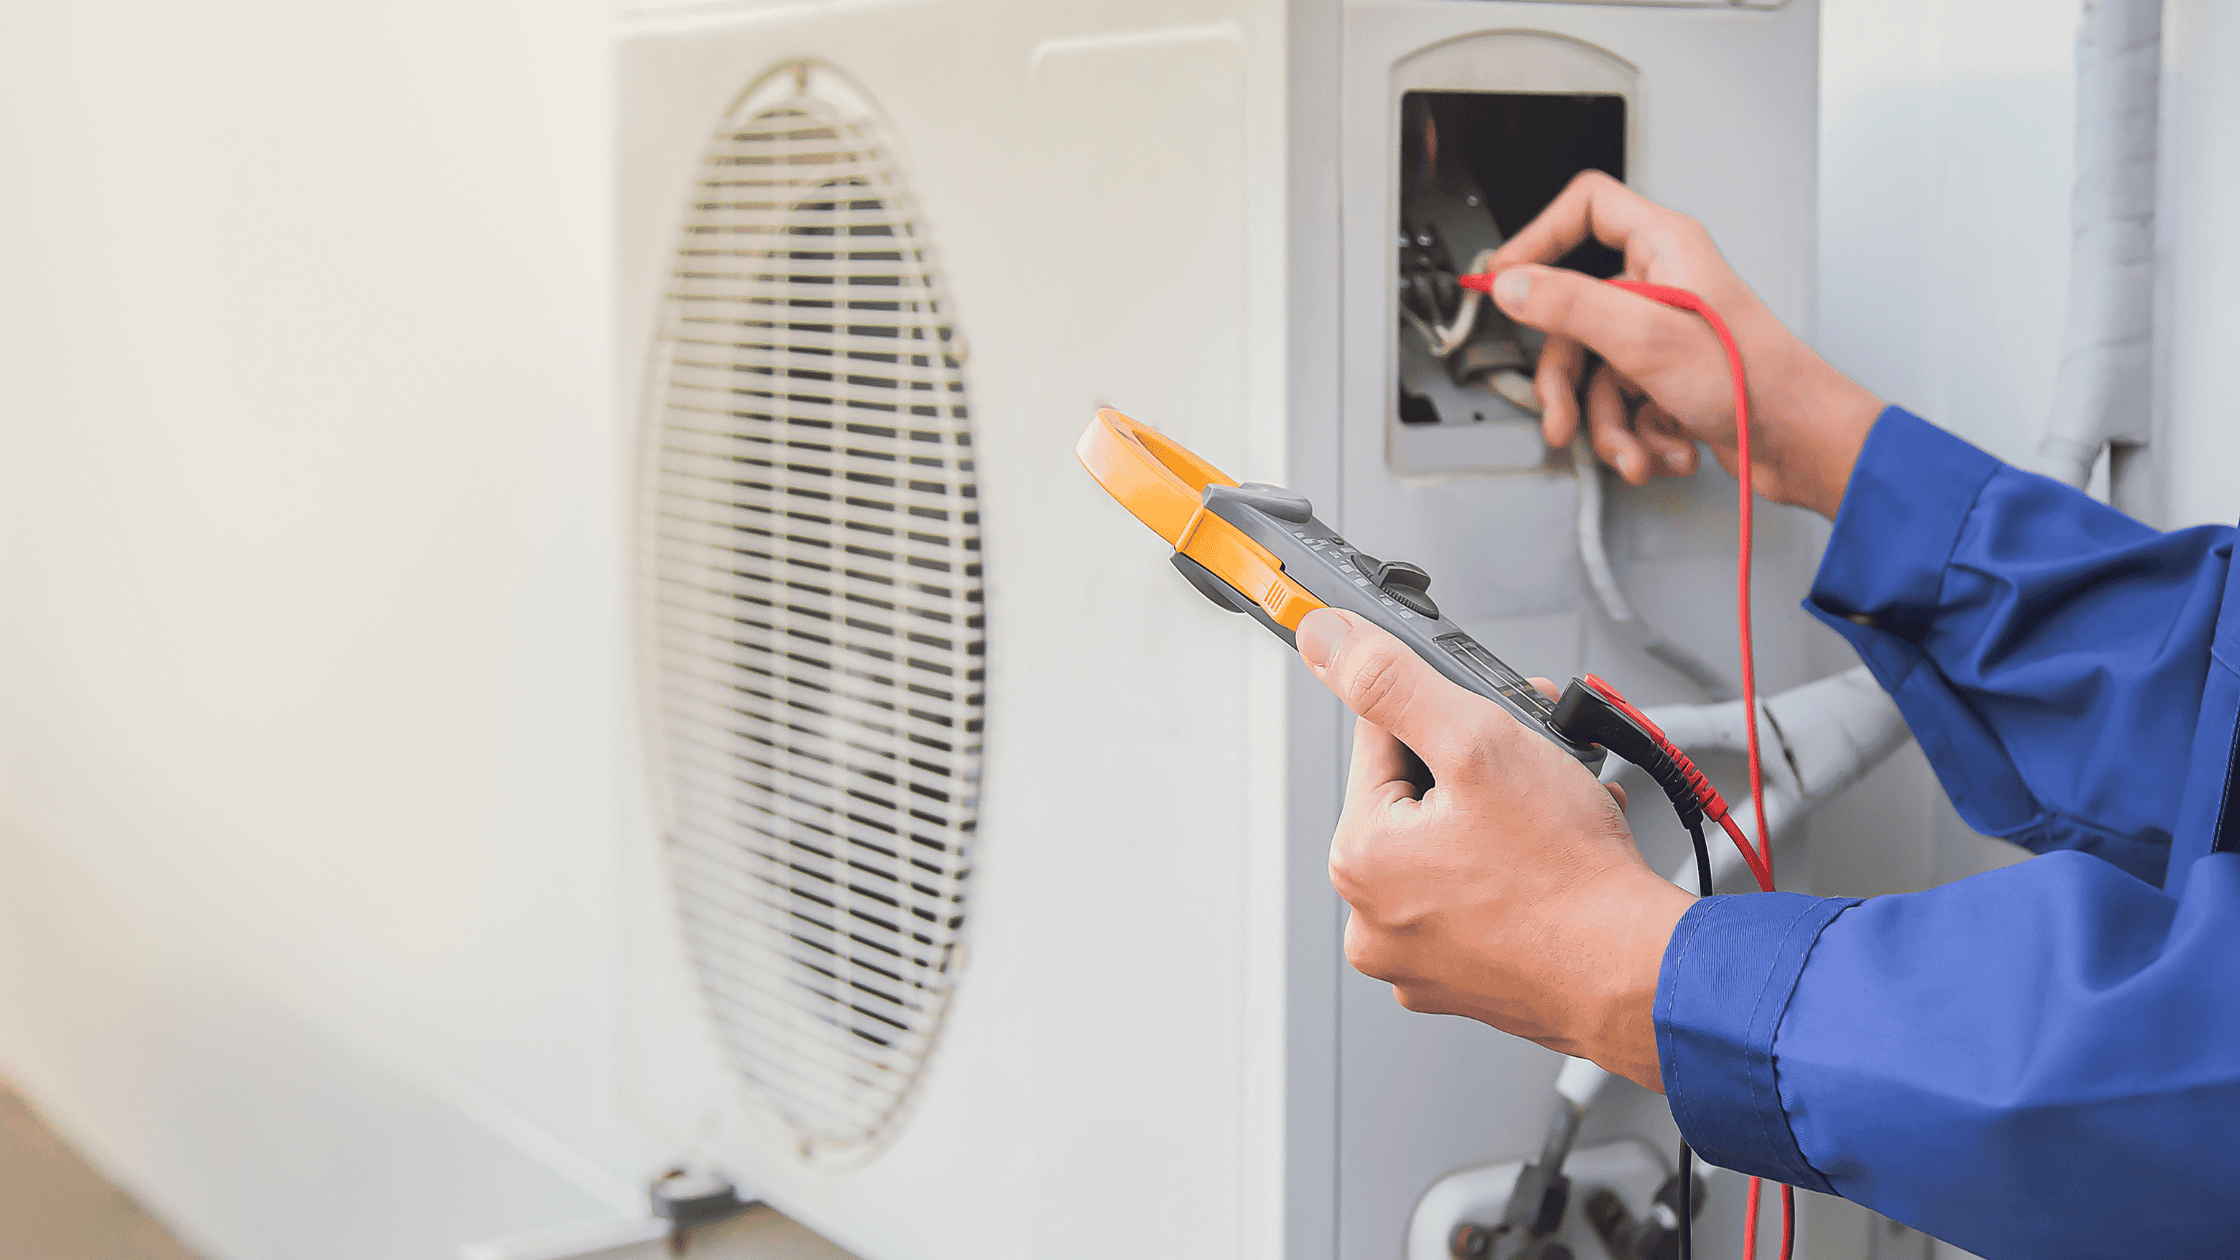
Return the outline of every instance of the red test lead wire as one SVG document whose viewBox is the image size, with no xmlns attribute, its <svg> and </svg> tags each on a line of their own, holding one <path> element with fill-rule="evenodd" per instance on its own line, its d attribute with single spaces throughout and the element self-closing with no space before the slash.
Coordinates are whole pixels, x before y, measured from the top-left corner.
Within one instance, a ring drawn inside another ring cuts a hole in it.
<svg viewBox="0 0 2240 1260">
<path fill-rule="evenodd" d="M 1747 720 L 1747 760 L 1757 842 L 1754 848 L 1733 821 L 1715 791 L 1709 791 L 1705 812 L 1717 821 L 1741 851 L 1762 891 L 1774 890 L 1770 838 L 1764 800 L 1761 750 L 1757 718 L 1750 590 L 1753 534 L 1752 465 L 1746 377 L 1739 346 L 1722 317 L 1701 297 L 1688 290 L 1631 280 L 1608 280 L 1610 285 L 1664 305 L 1689 311 L 1703 318 L 1717 337 L 1728 363 L 1734 400 L 1739 491 L 1738 509 L 1737 604 L 1740 668 L 1744 709 Z M 1744 1241 L 1744 1260 L 1755 1260 L 1761 1179 L 1750 1179 Z M 1794 1238 L 1794 1187 L 1782 1184 L 1783 1216 L 1781 1260 L 1791 1260 Z M 1491 295 L 1496 272 L 1458 276 L 1461 285 Z M 1596 688 L 1654 731 L 1643 715 L 1606 686 Z"/>
<path fill-rule="evenodd" d="M 1718 339 L 1729 363 L 1735 409 L 1738 475 L 1740 483 L 1738 509 L 1737 608 L 1741 681 L 1747 723 L 1747 756 L 1762 890 L 1772 891 L 1772 858 L 1764 800 L 1761 750 L 1755 687 L 1751 600 L 1753 521 L 1752 465 L 1746 379 L 1738 345 L 1722 317 L 1702 299 L 1688 290 L 1614 279 L 1606 283 L 1656 302 L 1695 313 L 1707 322 Z M 1740 842 L 1736 827 L 1722 819 L 1722 825 Z"/>
</svg>

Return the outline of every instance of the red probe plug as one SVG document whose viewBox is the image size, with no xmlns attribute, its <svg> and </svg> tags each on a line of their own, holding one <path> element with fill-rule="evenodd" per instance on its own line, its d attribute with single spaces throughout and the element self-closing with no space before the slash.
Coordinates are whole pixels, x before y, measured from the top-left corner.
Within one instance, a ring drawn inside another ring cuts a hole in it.
<svg viewBox="0 0 2240 1260">
<path fill-rule="evenodd" d="M 1573 681 L 1560 696 L 1551 726 L 1573 742 L 1599 745 L 1643 770 L 1664 790 L 1685 825 L 1701 814 L 1722 827 L 1735 843 L 1761 889 L 1771 890 L 1773 874 L 1733 822 L 1727 802 L 1685 752 L 1672 743 L 1660 728 L 1605 681 L 1591 674 Z"/>
</svg>

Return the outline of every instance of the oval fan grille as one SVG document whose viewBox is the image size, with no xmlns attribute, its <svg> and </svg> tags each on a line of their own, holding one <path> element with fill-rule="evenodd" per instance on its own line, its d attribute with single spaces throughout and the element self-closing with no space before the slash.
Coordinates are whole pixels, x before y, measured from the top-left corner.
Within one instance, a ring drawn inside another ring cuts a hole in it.
<svg viewBox="0 0 2240 1260">
<path fill-rule="evenodd" d="M 650 612 L 670 860 L 691 959 L 731 1066 L 796 1129 L 805 1155 L 872 1150 L 896 1118 L 936 1034 L 952 986 L 978 802 L 984 674 L 980 540 L 966 396 L 951 325 L 923 240 L 869 109 L 829 72 L 795 71 L 748 95 L 714 138 L 697 185 L 665 300 L 654 424 Z"/>
</svg>

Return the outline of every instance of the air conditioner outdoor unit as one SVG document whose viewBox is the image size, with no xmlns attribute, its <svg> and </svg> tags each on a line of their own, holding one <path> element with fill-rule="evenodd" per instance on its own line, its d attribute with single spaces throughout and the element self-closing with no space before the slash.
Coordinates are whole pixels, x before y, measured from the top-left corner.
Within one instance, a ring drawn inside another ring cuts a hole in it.
<svg viewBox="0 0 2240 1260">
<path fill-rule="evenodd" d="M 1731 4 L 929 1 L 636 8 L 618 35 L 618 342 L 628 390 L 618 407 L 638 482 L 636 590 L 642 725 L 622 754 L 647 768 L 629 829 L 626 1091 L 636 1111 L 749 1188 L 866 1258 L 1397 1256 L 1425 1191 L 1451 1170 L 1530 1155 L 1548 1121 L 1558 1056 L 1470 1022 L 1413 1015 L 1345 965 L 1324 860 L 1348 743 L 1342 710 L 1254 624 L 1212 608 L 1167 567 L 1163 548 L 1076 467 L 1071 447 L 1096 406 L 1119 406 L 1242 477 L 1291 485 L 1363 547 L 1423 564 L 1448 612 L 1523 671 L 1563 677 L 1590 662 L 1644 702 L 1702 696 L 1595 614 L 1571 539 L 1579 484 L 1498 390 L 1425 367 L 1398 295 L 1425 215 L 1455 238 L 1515 229 L 1581 167 L 1600 166 L 1704 221 L 1775 313 L 1802 327 L 1811 302 L 1818 13 L 1812 0 Z M 1617 502 L 1608 525 L 1636 596 L 1706 660 L 1731 663 L 1730 580 L 1733 484 L 1714 472 Z M 1801 520 L 1760 518 L 1767 587 L 1800 590 L 1815 550 Z M 1802 619 L 1766 601 L 1760 674 L 1775 688 L 1807 678 Z M 1640 1136 L 1669 1156 L 1670 1123 L 1645 1093 L 1595 1118 L 1600 1140 Z M 1652 858 L 1677 858 L 1683 842 L 1652 808 L 1637 809 Z"/>
</svg>

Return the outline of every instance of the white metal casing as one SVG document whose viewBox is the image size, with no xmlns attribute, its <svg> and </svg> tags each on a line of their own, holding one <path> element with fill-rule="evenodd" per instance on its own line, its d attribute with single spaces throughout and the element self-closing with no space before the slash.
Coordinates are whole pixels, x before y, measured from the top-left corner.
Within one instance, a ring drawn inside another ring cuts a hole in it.
<svg viewBox="0 0 2240 1260">
<path fill-rule="evenodd" d="M 673 924 L 649 807 L 625 811 L 630 925 L 624 1091 L 635 1110 L 835 1240 L 867 1257 L 1385 1256 L 1397 1253 L 1413 1201 L 1444 1171 L 1530 1152 L 1546 1119 L 1557 1056 L 1470 1023 L 1412 1015 L 1342 964 L 1342 914 L 1321 869 L 1344 753 L 1342 713 L 1257 626 L 1215 610 L 1169 571 L 1162 546 L 1080 474 L 1069 449 L 1094 406 L 1111 404 L 1163 428 L 1237 476 L 1293 485 L 1366 548 L 1424 563 L 1472 631 L 1526 672 L 1563 676 L 1589 661 L 1644 702 L 1689 698 L 1684 687 L 1594 624 L 1569 544 L 1574 486 L 1562 472 L 1403 480 L 1385 462 L 1394 67 L 1424 49 L 1479 32 L 1530 30 L 1589 45 L 1633 70 L 1631 182 L 1704 220 L 1778 315 L 1800 326 L 1810 313 L 1816 10 L 1475 2 L 1028 5 L 932 0 L 925 3 L 647 10 L 626 18 L 618 49 L 617 361 L 643 365 L 693 174 L 712 129 L 750 82 L 793 58 L 833 66 L 878 106 L 964 338 L 985 539 L 988 649 L 986 769 L 962 971 L 946 1025 L 897 1133 L 874 1157 L 836 1168 L 799 1159 L 792 1136 L 718 1069 Z M 1712 661 L 1731 661 L 1731 480 L 1714 475 L 1622 499 L 1612 524 L 1637 595 Z M 1765 586 L 1791 590 L 1810 561 L 1809 532 L 1778 513 L 1759 527 Z M 1761 677 L 1772 687 L 1803 679 L 1793 616 L 1771 606 L 1760 618 Z M 636 455 L 648 383 L 625 371 L 618 445 Z"/>
</svg>

